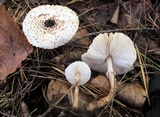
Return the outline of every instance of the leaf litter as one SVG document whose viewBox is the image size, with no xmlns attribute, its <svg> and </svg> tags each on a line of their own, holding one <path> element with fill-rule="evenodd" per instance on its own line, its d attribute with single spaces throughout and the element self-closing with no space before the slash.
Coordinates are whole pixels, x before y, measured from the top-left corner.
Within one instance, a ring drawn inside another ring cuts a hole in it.
<svg viewBox="0 0 160 117">
<path fill-rule="evenodd" d="M 8 74 L 10 74 L 16 71 L 17 68 L 20 67 L 21 62 L 32 52 L 32 47 L 28 42 L 26 38 L 23 34 L 21 30 L 19 29 L 18 28 L 5 9 L 5 7 L 1 6 L 0 7 L 0 11 L 2 15 L 0 17 L 0 36 L 1 40 L 0 45 L 1 46 L 0 53 L 1 62 L 0 63 L 0 80 L 5 80 L 6 76 L 7 78 Z"/>
<path fill-rule="evenodd" d="M 159 74 L 160 69 L 159 64 L 160 60 L 159 55 L 160 46 L 159 41 L 160 34 L 159 29 L 160 21 L 158 16 L 160 4 L 159 2 L 155 2 L 151 0 L 147 1 L 143 0 L 142 1 L 120 0 L 116 1 L 94 0 L 86 0 L 88 1 L 80 0 L 66 0 L 52 1 L 48 0 L 30 1 L 11 1 L 5 0 L 3 4 L 5 7 L 0 6 L 1 13 L 6 15 L 0 15 L 0 27 L 0 37 L 2 41 L 0 42 L 1 70 L 1 80 L 5 79 L 6 83 L 0 81 L 0 115 L 7 116 L 67 116 L 98 117 L 109 116 L 120 117 L 124 116 L 137 117 L 143 117 L 145 108 L 144 103 L 150 103 L 147 99 L 148 82 L 155 74 Z M 64 74 L 64 69 L 71 63 L 75 61 L 81 60 L 81 55 L 86 52 L 93 39 L 97 34 L 107 32 L 107 33 L 119 31 L 127 34 L 135 43 L 139 51 L 140 59 L 137 59 L 133 70 L 126 74 L 122 75 L 116 76 L 117 82 L 117 92 L 116 92 L 113 100 L 103 107 L 99 108 L 96 104 L 97 108 L 93 111 L 87 111 L 88 104 L 93 102 L 109 94 L 110 85 L 105 75 L 94 71 L 92 71 L 92 78 L 85 86 L 80 86 L 79 101 L 79 108 L 76 110 L 72 109 L 73 97 L 74 88 L 66 81 Z M 80 25 L 79 30 L 74 38 L 70 42 L 63 46 L 52 50 L 46 50 L 38 48 L 34 48 L 29 44 L 21 31 L 15 24 L 16 23 L 21 28 L 21 24 L 25 16 L 30 9 L 43 4 L 56 4 L 65 5 L 76 11 L 80 19 Z M 3 11 L 6 7 L 7 11 Z M 12 15 L 12 19 L 8 18 Z"/>
</svg>

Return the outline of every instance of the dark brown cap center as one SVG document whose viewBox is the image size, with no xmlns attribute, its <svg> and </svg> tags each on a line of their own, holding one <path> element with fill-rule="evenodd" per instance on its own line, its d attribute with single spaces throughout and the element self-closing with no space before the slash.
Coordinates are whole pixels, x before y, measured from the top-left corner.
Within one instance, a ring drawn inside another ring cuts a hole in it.
<svg viewBox="0 0 160 117">
<path fill-rule="evenodd" d="M 54 20 L 50 19 L 49 19 L 44 22 L 44 23 L 46 27 L 50 27 L 54 26 L 55 22 Z"/>
</svg>

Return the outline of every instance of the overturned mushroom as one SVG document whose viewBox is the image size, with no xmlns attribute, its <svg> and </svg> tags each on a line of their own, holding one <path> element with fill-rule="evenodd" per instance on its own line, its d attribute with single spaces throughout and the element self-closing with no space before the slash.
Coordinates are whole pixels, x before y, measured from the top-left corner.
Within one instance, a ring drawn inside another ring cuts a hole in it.
<svg viewBox="0 0 160 117">
<path fill-rule="evenodd" d="M 78 17 L 75 12 L 68 8 L 68 7 L 57 5 L 43 5 L 32 9 L 26 16 L 22 24 L 24 34 L 25 34 L 29 42 L 34 46 L 46 49 L 51 49 L 56 48 L 68 42 L 75 34 L 78 29 L 79 23 Z"/>
<path fill-rule="evenodd" d="M 74 97 L 73 108 L 76 108 L 77 110 L 78 106 L 78 96 L 79 90 L 78 86 L 80 85 L 84 85 L 88 80 L 89 82 L 89 80 L 91 76 L 91 71 L 88 65 L 85 63 L 81 61 L 77 61 L 75 62 L 70 64 L 65 70 L 65 75 L 67 79 L 71 84 L 75 85 Z"/>
<path fill-rule="evenodd" d="M 87 52 L 82 55 L 82 61 L 86 62 L 91 68 L 92 69 L 99 72 L 106 73 L 106 76 L 109 78 L 111 86 L 111 92 L 115 93 L 114 89 L 115 83 L 115 74 L 122 74 L 126 73 L 132 69 L 133 67 L 133 65 L 137 57 L 136 55 L 136 51 L 134 45 L 132 41 L 129 37 L 122 33 L 110 33 L 109 35 L 106 33 L 102 34 L 100 34 L 94 39 Z"/>
</svg>

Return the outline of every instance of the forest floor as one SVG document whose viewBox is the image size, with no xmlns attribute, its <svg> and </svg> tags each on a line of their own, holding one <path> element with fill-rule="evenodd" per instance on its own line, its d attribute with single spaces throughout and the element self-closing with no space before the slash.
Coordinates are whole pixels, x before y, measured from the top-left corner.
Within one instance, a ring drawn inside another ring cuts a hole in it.
<svg viewBox="0 0 160 117">
<path fill-rule="evenodd" d="M 148 106 L 150 101 L 148 96 L 149 84 L 149 80 L 160 74 L 160 26 L 160 4 L 159 0 L 81 0 L 1 0 L 0 3 L 3 4 L 15 23 L 19 26 L 20 30 L 22 30 L 22 23 L 27 13 L 33 8 L 38 6 L 47 4 L 54 5 L 61 5 L 69 7 L 77 13 L 80 21 L 79 29 L 71 41 L 63 46 L 53 49 L 44 49 L 33 47 L 32 53 L 23 61 L 21 66 L 14 72 L 6 77 L 5 82 L 1 81 L 0 84 L 0 116 L 23 117 L 35 117 L 39 116 L 54 117 L 104 117 L 108 116 L 115 117 L 143 117 L 149 108 Z M 113 99 L 104 106 L 100 107 L 97 104 L 94 110 L 88 111 L 86 107 L 88 104 L 100 99 L 105 96 L 107 96 L 110 90 L 110 85 L 105 75 L 105 74 L 92 70 L 91 80 L 83 86 L 79 86 L 79 102 L 78 109 L 72 109 L 74 87 L 66 80 L 64 72 L 66 67 L 73 62 L 77 61 L 81 61 L 81 55 L 86 52 L 89 46 L 97 35 L 101 33 L 113 33 L 115 32 L 122 32 L 131 38 L 135 45 L 137 53 L 137 59 L 134 64 L 134 68 L 126 74 L 120 75 L 116 75 L 117 83 L 117 90 Z"/>
</svg>

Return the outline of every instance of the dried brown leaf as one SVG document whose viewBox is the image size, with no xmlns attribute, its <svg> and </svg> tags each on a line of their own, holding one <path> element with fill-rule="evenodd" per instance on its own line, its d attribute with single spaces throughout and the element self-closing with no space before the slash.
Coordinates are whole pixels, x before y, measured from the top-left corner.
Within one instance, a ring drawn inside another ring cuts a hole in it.
<svg viewBox="0 0 160 117">
<path fill-rule="evenodd" d="M 48 86 L 48 88 L 46 94 L 49 101 L 52 101 L 55 96 L 57 100 L 59 99 L 69 90 L 70 86 L 65 82 L 57 80 L 51 80 Z M 85 95 L 80 91 L 79 93 L 78 102 L 78 108 L 81 109 L 88 103 L 88 97 Z M 72 97 L 73 97 L 72 93 L 70 92 L 69 91 L 68 96 L 70 103 L 73 103 Z"/>
<path fill-rule="evenodd" d="M 92 17 L 92 18 L 102 26 L 106 26 L 106 23 L 112 19 L 113 15 L 115 12 L 117 7 L 117 3 L 111 3 L 107 4 L 100 6 L 96 8 L 95 7 L 96 13 L 94 11 L 93 14 L 91 15 Z"/>
<path fill-rule="evenodd" d="M 115 24 L 118 24 L 119 15 L 119 11 L 120 7 L 118 5 L 111 19 L 111 22 Z"/>
<path fill-rule="evenodd" d="M 116 90 L 117 94 L 116 98 L 122 102 L 130 106 L 138 108 L 142 107 L 146 99 L 147 95 L 147 94 L 143 87 L 137 83 L 124 83 L 120 85 L 117 85 L 117 86 Z M 98 88 L 103 94 L 108 95 L 110 90 L 110 84 L 108 78 L 104 76 L 99 75 L 99 76 L 96 77 L 89 82 L 90 85 L 96 87 L 94 88 Z"/>
<path fill-rule="evenodd" d="M 51 80 L 48 86 L 47 93 L 48 94 L 46 94 L 49 101 L 52 101 L 52 97 L 55 96 L 59 99 L 64 93 L 65 95 L 65 93 L 69 88 L 69 86 L 60 81 L 56 80 Z"/>
<path fill-rule="evenodd" d="M 4 6 L 0 6 L 0 13 L 1 11 L 0 20 L 0 48 L 0 80 L 4 80 L 8 75 L 16 71 L 17 68 L 20 67 L 22 61 L 31 53 L 33 48 L 32 47 L 28 42 L 26 38 L 19 28 L 17 26 L 13 20 L 10 16 L 8 12 L 6 11 Z"/>
<path fill-rule="evenodd" d="M 129 2 L 124 2 L 123 6 L 124 6 L 121 10 L 121 15 L 119 19 L 120 19 L 119 23 L 119 27 L 137 27 L 140 23 L 142 19 L 143 17 L 144 19 L 144 15 L 146 11 L 145 7 L 146 8 L 145 4 L 142 2 L 128 1 Z"/>
<path fill-rule="evenodd" d="M 80 28 L 75 35 L 71 41 L 72 42 L 73 41 L 77 41 L 76 44 L 83 46 L 89 47 L 88 46 L 90 45 L 91 41 L 89 38 L 90 37 L 85 37 L 88 33 L 88 32 L 86 28 Z M 82 38 L 83 37 L 85 38 Z"/>
<path fill-rule="evenodd" d="M 110 86 L 109 79 L 105 76 L 100 75 L 90 80 L 88 84 L 89 84 L 94 87 L 98 88 L 100 91 L 106 95 L 108 95 L 110 91 Z"/>
<path fill-rule="evenodd" d="M 118 90 L 117 92 L 117 96 L 116 98 L 126 104 L 132 107 L 138 108 L 142 107 L 146 99 L 147 95 L 146 91 L 144 89 L 140 84 L 136 83 L 124 83 L 118 87 L 117 90 Z"/>
<path fill-rule="evenodd" d="M 132 16 L 127 14 L 123 14 L 121 17 L 122 21 L 121 19 L 120 25 L 122 25 L 122 27 L 137 27 L 138 23 Z"/>
<path fill-rule="evenodd" d="M 153 40 L 147 38 L 149 37 L 145 37 L 145 36 L 141 34 L 137 36 L 135 40 L 135 42 L 138 46 L 141 52 L 144 53 L 146 52 L 146 48 L 147 50 L 147 54 L 152 55 L 154 55 L 152 57 L 156 59 L 156 58 L 160 56 L 160 48 L 158 44 L 159 43 Z"/>
</svg>

